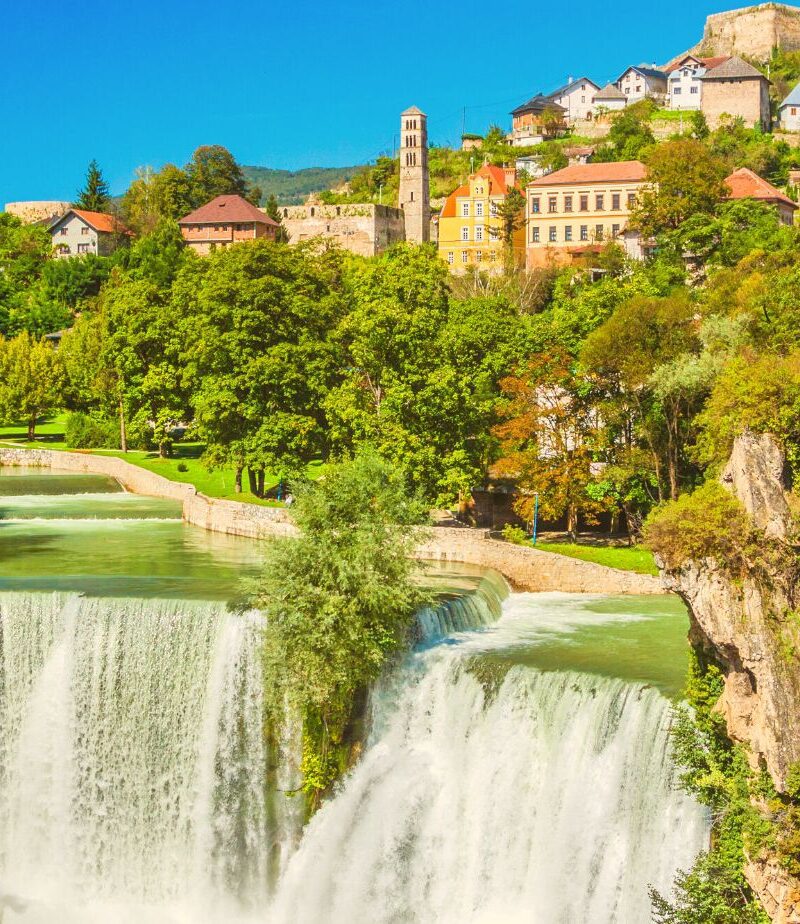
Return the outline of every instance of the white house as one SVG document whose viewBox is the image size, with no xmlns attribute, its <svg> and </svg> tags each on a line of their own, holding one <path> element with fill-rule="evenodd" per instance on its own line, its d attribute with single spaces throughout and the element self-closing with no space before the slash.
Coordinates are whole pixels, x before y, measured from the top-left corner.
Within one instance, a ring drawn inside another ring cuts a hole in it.
<svg viewBox="0 0 800 924">
<path fill-rule="evenodd" d="M 49 227 L 56 256 L 66 258 L 91 254 L 104 256 L 113 252 L 123 238 L 130 236 L 131 232 L 114 216 L 104 213 L 75 209 L 69 210 Z"/>
<path fill-rule="evenodd" d="M 574 79 L 570 76 L 566 84 L 549 94 L 547 98 L 561 106 L 566 112 L 566 119 L 569 124 L 577 120 L 584 120 L 591 119 L 593 115 L 593 95 L 600 89 L 597 84 L 585 77 Z"/>
<path fill-rule="evenodd" d="M 660 101 L 667 97 L 667 74 L 653 67 L 641 66 L 629 67 L 617 80 L 616 84 L 625 96 L 628 104 L 649 97 L 654 98 Z"/>
<path fill-rule="evenodd" d="M 798 83 L 778 107 L 780 126 L 782 129 L 790 131 L 800 131 L 800 83 Z"/>
<path fill-rule="evenodd" d="M 628 99 L 622 91 L 613 83 L 609 83 L 604 87 L 596 92 L 593 98 L 593 108 L 596 116 L 598 107 L 608 111 L 617 111 L 625 108 Z"/>
<path fill-rule="evenodd" d="M 672 108 L 678 110 L 697 110 L 701 109 L 702 89 L 702 76 L 710 69 L 728 60 L 728 56 L 705 58 L 690 55 L 686 55 L 671 66 L 668 71 L 668 105 Z"/>
</svg>

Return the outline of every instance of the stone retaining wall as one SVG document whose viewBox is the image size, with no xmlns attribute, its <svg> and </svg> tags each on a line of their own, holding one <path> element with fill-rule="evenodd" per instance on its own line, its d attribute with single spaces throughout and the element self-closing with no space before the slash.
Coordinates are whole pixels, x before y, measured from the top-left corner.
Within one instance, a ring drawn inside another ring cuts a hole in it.
<svg viewBox="0 0 800 924">
<path fill-rule="evenodd" d="M 666 591 L 659 577 L 615 569 L 526 546 L 516 545 L 490 538 L 487 530 L 448 528 L 434 528 L 429 533 L 429 538 L 419 546 L 415 554 L 422 559 L 463 562 L 493 569 L 503 574 L 514 590 L 535 592 L 558 591 L 577 593 L 621 594 L 662 594 Z"/>
<path fill-rule="evenodd" d="M 666 592 L 658 577 L 619 570 L 528 547 L 490 539 L 488 530 L 436 527 L 431 529 L 414 554 L 421 559 L 461 562 L 493 569 L 503 574 L 516 591 L 560 591 L 578 593 L 653 594 Z M 257 539 L 294 534 L 295 528 L 286 509 L 211 498 L 197 491 L 192 485 L 175 482 L 116 457 L 38 449 L 0 448 L 0 465 L 30 466 L 106 475 L 115 479 L 132 492 L 182 501 L 184 521 L 208 530 Z"/>
</svg>

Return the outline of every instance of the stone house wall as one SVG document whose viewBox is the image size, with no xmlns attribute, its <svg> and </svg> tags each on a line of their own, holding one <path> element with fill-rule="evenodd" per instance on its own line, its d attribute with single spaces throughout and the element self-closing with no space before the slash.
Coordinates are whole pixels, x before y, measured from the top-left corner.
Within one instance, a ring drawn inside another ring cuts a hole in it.
<svg viewBox="0 0 800 924">
<path fill-rule="evenodd" d="M 719 127 L 723 116 L 742 117 L 746 125 L 752 127 L 760 124 L 766 130 L 770 125 L 769 85 L 766 80 L 753 79 L 732 79 L 728 80 L 714 79 L 704 80 L 702 94 L 702 111 L 711 130 Z"/>
<path fill-rule="evenodd" d="M 800 11 L 795 7 L 777 3 L 766 3 L 707 16 L 703 40 L 695 49 L 706 55 L 732 55 L 737 54 L 766 61 L 775 46 L 787 50 L 800 50 Z"/>
</svg>

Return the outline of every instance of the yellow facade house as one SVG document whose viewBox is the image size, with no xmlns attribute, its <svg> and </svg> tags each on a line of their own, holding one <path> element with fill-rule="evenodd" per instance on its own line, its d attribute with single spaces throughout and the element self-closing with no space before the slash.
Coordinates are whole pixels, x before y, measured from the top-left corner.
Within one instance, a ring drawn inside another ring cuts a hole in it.
<svg viewBox="0 0 800 924">
<path fill-rule="evenodd" d="M 453 273 L 463 273 L 470 265 L 491 273 L 502 271 L 505 244 L 502 238 L 499 210 L 509 191 L 516 186 L 516 169 L 485 164 L 478 172 L 470 176 L 467 182 L 456 189 L 447 199 L 440 214 L 438 247 L 440 255 Z M 525 253 L 525 232 L 523 226 L 513 236 L 513 250 L 516 263 L 523 263 Z"/>
<path fill-rule="evenodd" d="M 531 269 L 551 265 L 566 265 L 580 260 L 592 252 L 597 252 L 610 240 L 625 246 L 635 256 L 625 240 L 625 231 L 631 210 L 636 204 L 640 191 L 647 183 L 646 166 L 638 161 L 621 162 L 580 164 L 567 167 L 535 180 L 528 185 L 526 192 L 526 266 Z"/>
</svg>

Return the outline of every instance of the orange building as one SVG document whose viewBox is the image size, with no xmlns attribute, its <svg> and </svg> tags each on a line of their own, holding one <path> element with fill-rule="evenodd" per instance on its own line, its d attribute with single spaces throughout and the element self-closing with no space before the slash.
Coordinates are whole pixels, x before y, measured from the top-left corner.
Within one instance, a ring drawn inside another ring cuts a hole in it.
<svg viewBox="0 0 800 924">
<path fill-rule="evenodd" d="M 500 272 L 503 267 L 503 253 L 506 245 L 502 238 L 500 208 L 511 188 L 516 187 L 516 170 L 512 168 L 485 165 L 448 196 L 439 217 L 438 251 L 453 273 L 464 272 L 468 266 L 477 264 L 478 268 L 490 272 Z M 524 228 L 520 228 L 513 236 L 513 248 L 515 259 L 519 264 L 524 260 L 525 246 Z"/>
<path fill-rule="evenodd" d="M 180 220 L 179 224 L 185 242 L 200 255 L 208 254 L 213 248 L 224 248 L 233 244 L 261 238 L 275 241 L 278 224 L 261 210 L 238 195 L 223 195 L 215 198 Z"/>
<path fill-rule="evenodd" d="M 752 198 L 766 203 L 775 207 L 782 222 L 790 226 L 794 224 L 794 215 L 799 205 L 784 193 L 747 168 L 740 168 L 727 177 L 724 181 L 729 190 L 728 199 L 737 199 Z"/>
</svg>

